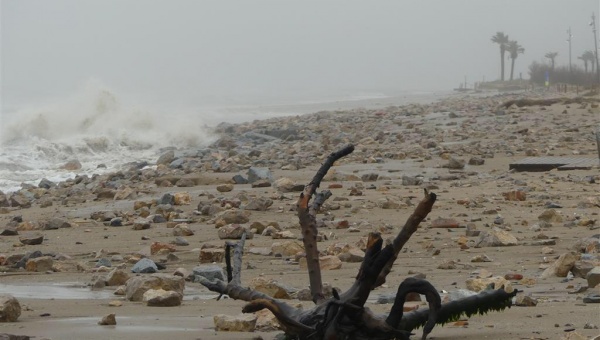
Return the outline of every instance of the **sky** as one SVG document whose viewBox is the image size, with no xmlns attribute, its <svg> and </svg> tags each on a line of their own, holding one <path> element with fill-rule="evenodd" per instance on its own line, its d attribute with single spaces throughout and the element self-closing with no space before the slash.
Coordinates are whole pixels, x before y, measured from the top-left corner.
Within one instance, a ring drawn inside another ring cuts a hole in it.
<svg viewBox="0 0 600 340">
<path fill-rule="evenodd" d="M 3 112 L 25 105 L 68 96 L 92 82 L 142 101 L 193 107 L 202 105 L 276 101 L 284 98 L 292 100 L 343 95 L 396 94 L 406 91 L 444 91 L 457 87 L 466 77 L 468 82 L 499 79 L 500 69 L 499 47 L 490 40 L 497 31 L 502 31 L 525 48 L 525 53 L 516 60 L 515 77 L 527 77 L 527 67 L 534 61 L 543 62 L 545 52 L 558 52 L 557 65 L 568 64 L 567 28 L 572 27 L 572 63 L 581 63 L 576 57 L 593 48 L 593 33 L 589 24 L 593 12 L 600 13 L 600 0 L 497 0 L 359 1 L 351 0 L 305 1 L 271 0 L 234 1 L 172 0 L 0 0 L 0 99 Z M 507 60 L 507 76 L 511 63 Z"/>
</svg>

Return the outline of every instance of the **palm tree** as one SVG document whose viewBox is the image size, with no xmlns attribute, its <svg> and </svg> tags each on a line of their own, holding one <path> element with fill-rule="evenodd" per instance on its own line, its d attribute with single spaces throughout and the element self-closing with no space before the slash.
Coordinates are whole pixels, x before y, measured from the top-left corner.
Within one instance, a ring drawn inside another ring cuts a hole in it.
<svg viewBox="0 0 600 340">
<path fill-rule="evenodd" d="M 518 54 L 523 54 L 525 50 L 524 49 L 521 45 L 519 45 L 517 41 L 510 41 L 506 49 L 510 54 L 511 62 L 510 80 L 512 81 L 513 79 L 514 66 L 516 58 L 518 57 Z"/>
<path fill-rule="evenodd" d="M 593 52 L 589 50 L 586 50 L 581 56 L 577 58 L 580 59 L 584 62 L 585 71 L 587 74 L 588 70 L 588 62 L 590 62 L 591 66 L 591 70 L 592 74 L 594 73 L 595 69 L 595 56 Z"/>
<path fill-rule="evenodd" d="M 555 64 L 555 59 L 558 54 L 558 52 L 549 52 L 545 54 L 545 58 L 547 58 L 551 60 L 551 69 L 553 72 Z"/>
<path fill-rule="evenodd" d="M 500 48 L 501 64 L 501 80 L 504 81 L 504 69 L 505 71 L 504 62 L 504 57 L 508 43 L 509 43 L 509 37 L 502 32 L 497 32 L 491 39 L 493 43 L 495 43 L 499 44 Z"/>
</svg>

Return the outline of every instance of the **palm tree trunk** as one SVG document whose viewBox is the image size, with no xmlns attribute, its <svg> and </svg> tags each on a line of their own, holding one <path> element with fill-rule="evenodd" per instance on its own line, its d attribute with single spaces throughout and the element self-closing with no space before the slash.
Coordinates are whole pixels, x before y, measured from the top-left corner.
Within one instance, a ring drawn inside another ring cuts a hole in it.
<svg viewBox="0 0 600 340">
<path fill-rule="evenodd" d="M 501 59 L 501 81 L 503 81 L 505 80 L 504 76 L 505 72 L 504 54 L 505 52 L 504 48 L 501 47 L 500 49 Z"/>
<path fill-rule="evenodd" d="M 513 79 L 513 75 L 514 69 L 515 59 L 517 58 L 511 58 L 511 66 L 510 77 L 510 81 L 514 80 Z"/>
</svg>

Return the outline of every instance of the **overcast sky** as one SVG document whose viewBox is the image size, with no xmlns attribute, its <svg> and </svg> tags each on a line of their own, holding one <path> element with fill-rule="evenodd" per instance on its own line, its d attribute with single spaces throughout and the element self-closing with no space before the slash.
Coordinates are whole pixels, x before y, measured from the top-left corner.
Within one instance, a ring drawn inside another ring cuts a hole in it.
<svg viewBox="0 0 600 340">
<path fill-rule="evenodd" d="M 573 63 L 581 63 L 576 57 L 593 48 L 593 35 L 589 24 L 592 12 L 600 12 L 600 0 L 496 0 L 362 1 L 342 0 L 316 1 L 254 0 L 250 1 L 150 0 L 1 0 L 1 92 L 3 109 L 69 95 L 92 79 L 121 94 L 156 101 L 194 106 L 215 100 L 237 102 L 251 98 L 306 97 L 356 93 L 382 93 L 393 95 L 403 91 L 449 90 L 457 86 L 467 76 L 468 82 L 499 79 L 499 48 L 489 40 L 499 30 L 525 47 L 525 54 L 517 58 L 515 74 L 527 77 L 527 66 L 533 61 L 544 61 L 544 53 L 557 51 L 559 65 L 568 63 L 567 28 L 572 28 Z"/>
</svg>

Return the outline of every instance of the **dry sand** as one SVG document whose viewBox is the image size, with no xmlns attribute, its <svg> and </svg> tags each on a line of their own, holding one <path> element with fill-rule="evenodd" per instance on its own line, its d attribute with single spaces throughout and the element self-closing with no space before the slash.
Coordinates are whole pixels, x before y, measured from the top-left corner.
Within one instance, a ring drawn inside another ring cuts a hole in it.
<svg viewBox="0 0 600 340">
<path fill-rule="evenodd" d="M 586 170 L 535 172 L 509 172 L 509 164 L 524 158 L 528 148 L 535 148 L 536 143 L 552 147 L 536 150 L 539 154 L 597 156 L 591 133 L 600 121 L 599 108 L 581 108 L 576 104 L 555 104 L 541 111 L 539 106 L 507 109 L 507 116 L 484 115 L 479 117 L 476 110 L 478 98 L 462 99 L 465 108 L 460 117 L 472 121 L 471 126 L 497 126 L 496 130 L 485 131 L 485 140 L 504 140 L 510 153 L 499 149 L 481 165 L 453 171 L 442 167 L 447 161 L 444 154 L 395 160 L 387 159 L 382 163 L 343 162 L 333 168 L 339 173 L 359 175 L 366 172 L 376 172 L 388 178 L 364 183 L 363 196 L 349 196 L 349 189 L 361 181 L 335 181 L 344 187 L 332 190 L 334 197 L 347 197 L 350 204 L 330 213 L 359 227 L 360 232 L 352 233 L 344 229 L 324 229 L 331 239 L 318 244 L 321 250 L 334 243 L 343 242 L 353 244 L 373 230 L 384 230 L 384 238 L 393 236 L 414 209 L 409 205 L 394 209 L 380 209 L 375 202 L 387 196 L 400 200 L 412 197 L 409 202 L 416 203 L 422 196 L 422 186 L 403 186 L 402 174 L 422 174 L 427 178 L 443 177 L 428 183 L 437 187 L 438 200 L 429 216 L 401 253 L 385 285 L 372 292 L 368 306 L 376 312 L 386 313 L 392 305 L 373 303 L 380 294 L 394 293 L 402 280 L 416 272 L 424 273 L 429 281 L 441 292 L 465 288 L 465 281 L 485 269 L 493 275 L 516 273 L 536 280 L 528 286 L 513 281 L 513 286 L 539 301 L 535 307 L 513 307 L 507 310 L 469 318 L 466 326 L 449 325 L 436 327 L 429 336 L 433 339 L 559 339 L 577 334 L 589 338 L 599 335 L 600 304 L 584 304 L 581 299 L 589 293 L 600 293 L 598 286 L 583 293 L 570 294 L 579 287 L 588 285 L 585 279 L 560 277 L 540 278 L 541 272 L 560 255 L 569 251 L 577 240 L 599 233 L 598 207 L 581 207 L 580 202 L 597 202 L 600 198 L 600 175 L 598 167 Z M 21 271 L 0 274 L 0 293 L 12 294 L 18 298 L 23 308 L 19 321 L 12 323 L 0 323 L 0 332 L 33 336 L 38 339 L 232 339 L 272 338 L 281 331 L 244 333 L 215 332 L 212 316 L 216 314 L 238 315 L 245 302 L 229 299 L 215 300 L 216 295 L 197 283 L 186 282 L 186 292 L 182 306 L 175 307 L 147 307 L 141 302 L 131 302 L 112 294 L 115 286 L 93 291 L 85 285 L 91 281 L 96 252 L 102 249 L 124 256 L 134 253 L 148 254 L 151 242 L 171 242 L 174 238 L 164 223 L 139 231 L 127 226 L 116 228 L 95 224 L 90 219 L 90 212 L 108 210 L 126 211 L 133 215 L 133 201 L 157 199 L 164 193 L 190 192 L 192 204 L 176 207 L 190 217 L 206 193 L 229 198 L 244 190 L 251 195 L 277 198 L 268 211 L 253 211 L 251 221 L 273 221 L 299 235 L 294 210 L 296 193 L 279 194 L 275 188 L 252 188 L 249 184 L 235 185 L 232 192 L 218 193 L 215 183 L 227 182 L 235 173 L 202 172 L 198 185 L 186 188 L 150 186 L 146 192 L 139 191 L 136 200 L 102 200 L 41 208 L 35 203 L 32 208 L 12 210 L 0 217 L 0 224 L 6 225 L 13 216 L 21 215 L 25 221 L 39 221 L 55 216 L 65 216 L 75 225 L 71 228 L 43 231 L 46 238 L 42 245 L 18 247 L 18 236 L 0 236 L 0 253 L 10 254 L 34 250 L 63 253 L 89 265 L 88 271 L 37 273 Z M 478 237 L 470 237 L 469 249 L 461 249 L 458 242 L 466 229 L 431 228 L 431 221 L 439 217 L 456 219 L 462 225 L 472 222 L 482 231 L 489 230 L 499 216 L 504 219 L 502 226 L 520 240 L 517 246 L 476 248 L 471 245 Z M 309 286 L 306 271 L 280 258 L 245 253 L 244 262 L 251 265 L 242 272 L 243 283 L 260 276 L 300 288 Z M 177 247 L 178 261 L 167 262 L 166 274 L 181 266 L 189 270 L 198 265 L 199 248 L 206 242 L 220 244 L 214 224 L 199 219 L 189 225 L 196 235 L 185 237 L 191 245 Z M 351 285 L 360 263 L 344 263 L 340 270 L 323 271 L 323 280 L 343 290 Z M 461 125 L 447 124 L 453 120 L 446 115 L 431 120 L 418 115 L 405 118 L 424 130 L 435 127 L 461 134 Z M 299 183 L 307 183 L 320 164 L 312 164 L 301 170 L 272 169 L 274 178 L 287 177 Z M 546 202 L 553 202 L 563 207 L 556 209 L 565 221 L 536 229 L 539 215 L 546 210 Z M 501 194 L 519 188 L 528 188 L 526 201 L 506 201 Z M 539 239 L 541 233 L 556 241 L 552 254 L 542 254 L 542 246 L 531 244 Z M 275 239 L 258 235 L 246 242 L 246 247 L 270 247 Z M 96 323 L 108 313 L 116 313 L 117 326 L 100 326 Z M 526 129 L 536 141 L 523 146 L 524 138 L 515 131 Z M 584 219 L 594 220 L 586 226 L 565 226 L 569 220 L 577 222 Z M 492 262 L 471 263 L 473 256 L 486 254 Z M 446 260 L 456 261 L 456 269 L 437 269 Z M 451 154 L 466 160 L 471 156 L 451 148 Z M 123 300 L 123 306 L 111 307 L 107 304 L 113 300 Z M 486 125 L 500 118 L 515 122 Z M 446 175 L 458 175 L 458 180 L 442 180 Z M 565 132 L 567 127 L 580 127 L 577 132 Z M 471 206 L 460 204 L 462 200 L 478 203 Z M 599 265 L 598 254 L 592 254 L 595 265 Z M 395 147 L 400 151 L 407 146 L 400 142 Z M 316 148 L 308 151 L 318 154 L 326 153 Z M 573 137 L 561 142 L 560 135 Z M 596 183 L 585 181 L 590 175 Z M 165 256 L 150 256 L 157 261 Z M 312 303 L 302 302 L 307 309 Z"/>
</svg>

